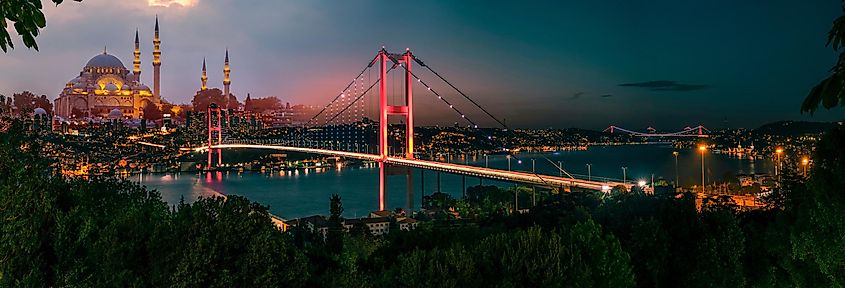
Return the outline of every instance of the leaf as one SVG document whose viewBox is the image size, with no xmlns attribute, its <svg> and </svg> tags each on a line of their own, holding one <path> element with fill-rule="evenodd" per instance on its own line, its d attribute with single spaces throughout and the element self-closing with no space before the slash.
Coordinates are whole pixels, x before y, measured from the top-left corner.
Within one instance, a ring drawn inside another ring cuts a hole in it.
<svg viewBox="0 0 845 288">
<path fill-rule="evenodd" d="M 839 74 L 835 74 L 829 78 L 824 87 L 822 93 L 822 105 L 827 109 L 834 107 L 838 104 L 839 94 L 842 89 L 842 76 Z"/>
<path fill-rule="evenodd" d="M 818 107 L 821 97 L 821 89 L 828 79 L 824 79 L 811 89 L 811 90 L 803 102 L 801 108 L 801 113 L 807 112 L 813 115 L 815 111 Z"/>
<path fill-rule="evenodd" d="M 42 28 L 44 28 L 46 25 L 46 20 L 44 14 L 39 10 L 34 13 L 34 15 L 33 20 L 37 26 L 37 27 Z"/>
</svg>

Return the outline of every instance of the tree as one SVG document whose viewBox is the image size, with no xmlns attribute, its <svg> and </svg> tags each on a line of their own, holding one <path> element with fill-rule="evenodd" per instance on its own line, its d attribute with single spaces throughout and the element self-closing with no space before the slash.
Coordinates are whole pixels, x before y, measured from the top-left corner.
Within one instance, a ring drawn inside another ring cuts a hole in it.
<svg viewBox="0 0 845 288">
<path fill-rule="evenodd" d="M 9 22 L 13 22 L 14 29 L 22 39 L 25 46 L 37 50 L 39 49 L 35 40 L 39 33 L 39 29 L 46 27 L 46 20 L 42 11 L 42 5 L 40 0 L 5 0 L 0 3 L 0 35 L 0 49 L 7 53 L 9 48 L 14 49 L 14 45 L 7 29 Z M 62 4 L 63 0 L 51 0 L 56 5 Z M 80 3 L 83 0 L 73 0 Z"/>
<path fill-rule="evenodd" d="M 162 119 L 163 114 L 161 110 L 159 109 L 157 105 L 151 103 L 143 107 L 143 118 L 147 120 L 151 120 L 154 121 Z"/>
<path fill-rule="evenodd" d="M 252 99 L 252 104 L 254 111 L 259 112 L 264 112 L 264 111 L 277 109 L 283 107 L 281 102 L 278 98 L 270 96 L 272 97 L 260 98 Z"/>
<path fill-rule="evenodd" d="M 694 249 L 691 264 L 693 269 L 691 273 L 686 274 L 679 286 L 690 287 L 743 287 L 746 281 L 743 269 L 742 260 L 744 256 L 745 236 L 740 229 L 735 215 L 729 207 L 704 208 L 700 216 L 700 237 L 695 240 L 696 244 Z"/>
<path fill-rule="evenodd" d="M 808 199 L 798 207 L 798 218 L 793 235 L 793 250 L 796 258 L 816 264 L 820 270 L 831 282 L 832 287 L 845 287 L 845 229 L 845 200 L 845 171 L 845 142 L 845 128 L 839 127 L 829 132 L 821 139 L 817 145 L 814 157 L 812 175 L 808 184 L 809 192 Z"/>
<path fill-rule="evenodd" d="M 49 113 L 52 113 L 53 109 L 53 105 L 51 101 L 48 99 L 46 95 L 42 95 L 39 97 L 34 99 L 34 107 L 43 109 Z"/>
<path fill-rule="evenodd" d="M 329 251 L 335 253 L 340 253 L 343 249 L 343 221 L 342 214 L 344 210 L 342 204 L 340 195 L 333 194 L 330 199 L 330 216 L 328 220 L 328 229 L 326 237 L 326 241 Z"/>
<path fill-rule="evenodd" d="M 659 222 L 652 218 L 645 220 L 640 219 L 635 222 L 631 228 L 631 240 L 625 248 L 630 253 L 634 271 L 636 272 L 638 285 L 640 287 L 672 287 L 666 281 L 666 276 L 670 269 L 668 267 L 670 243 L 669 236 L 666 231 L 662 228 Z"/>
<path fill-rule="evenodd" d="M 812 115 L 821 104 L 825 109 L 830 109 L 838 105 L 845 106 L 845 94 L 842 87 L 845 86 L 845 15 L 841 15 L 834 21 L 831 29 L 828 33 L 828 39 L 826 45 L 830 47 L 835 51 L 839 52 L 839 57 L 833 68 L 830 69 L 831 75 L 824 79 L 811 89 L 801 106 L 801 112 L 808 112 Z M 841 8 L 845 13 L 845 1 L 841 4 Z"/>
<path fill-rule="evenodd" d="M 35 108 L 36 96 L 32 92 L 28 91 L 24 91 L 20 93 L 13 94 L 13 105 L 16 109 L 18 115 L 27 115 L 33 112 Z"/>
<path fill-rule="evenodd" d="M 475 248 L 475 257 L 480 276 L 490 286 L 509 287 L 634 287 L 634 279 L 628 256 L 621 248 L 619 241 L 612 235 L 604 235 L 596 223 L 588 220 L 557 232 L 545 232 L 536 227 L 523 231 L 516 231 L 493 235 L 482 240 Z"/>
<path fill-rule="evenodd" d="M 202 91 L 198 91 L 191 101 L 194 111 L 205 111 L 211 103 L 215 103 L 222 108 L 225 108 L 226 103 L 226 99 L 223 95 L 223 93 L 220 89 L 216 88 L 206 90 Z M 234 109 L 240 106 L 240 104 L 237 99 L 234 95 L 230 94 L 229 97 L 229 108 Z"/>
<path fill-rule="evenodd" d="M 11 103 L 8 103 L 7 101 L 7 97 L 4 95 L 0 94 L 0 115 L 5 114 L 9 114 L 11 110 Z"/>
</svg>

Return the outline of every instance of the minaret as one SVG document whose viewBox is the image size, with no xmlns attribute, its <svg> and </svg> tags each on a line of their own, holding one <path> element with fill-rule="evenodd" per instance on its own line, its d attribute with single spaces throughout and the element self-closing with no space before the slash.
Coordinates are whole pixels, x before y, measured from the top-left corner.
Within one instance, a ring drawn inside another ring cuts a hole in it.
<svg viewBox="0 0 845 288">
<path fill-rule="evenodd" d="M 140 58 L 141 54 L 140 49 L 139 38 L 138 29 L 136 29 L 135 40 L 134 59 L 133 64 L 134 66 L 133 73 L 135 77 L 135 81 L 139 83 L 140 83 L 141 66 L 141 62 Z"/>
<path fill-rule="evenodd" d="M 208 80 L 206 68 L 206 62 L 204 57 L 202 66 L 202 70 L 201 83 L 202 81 L 201 91 L 203 91 L 207 90 L 207 80 Z"/>
<path fill-rule="evenodd" d="M 224 96 L 226 100 L 226 104 L 225 108 L 229 110 L 229 106 L 230 96 L 229 98 L 230 90 L 230 82 L 231 84 L 230 75 L 230 69 L 229 62 L 228 49 L 226 49 L 223 73 L 224 71 L 224 78 L 223 82 L 224 86 Z"/>
<path fill-rule="evenodd" d="M 154 48 L 153 55 L 153 84 L 153 92 L 154 100 L 157 104 L 160 100 L 160 70 L 161 62 L 160 55 L 161 57 L 159 31 L 158 17 L 156 15 L 155 26 L 155 33 L 153 41 Z"/>
</svg>

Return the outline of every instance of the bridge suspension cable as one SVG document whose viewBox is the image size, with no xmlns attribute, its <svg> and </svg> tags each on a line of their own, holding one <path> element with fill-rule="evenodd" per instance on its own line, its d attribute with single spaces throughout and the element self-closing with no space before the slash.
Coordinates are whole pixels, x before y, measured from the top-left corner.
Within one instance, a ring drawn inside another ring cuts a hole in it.
<svg viewBox="0 0 845 288">
<path fill-rule="evenodd" d="M 371 89 L 375 87 L 376 83 L 377 85 L 381 79 L 374 81 L 365 91 L 358 96 L 350 103 L 337 113 L 330 119 L 326 121 L 327 123 L 332 121 L 336 118 L 342 113 L 346 111 L 354 104 L 365 96 Z M 389 73 L 393 68 L 392 67 L 385 73 Z"/>
<path fill-rule="evenodd" d="M 435 75 L 451 87 L 466 99 L 482 111 L 491 118 L 497 122 L 501 125 L 506 129 L 508 129 L 507 125 L 502 121 L 501 121 L 496 117 L 463 92 L 450 82 L 435 71 L 428 65 L 418 58 L 414 57 L 415 62 L 424 67 Z"/>
<path fill-rule="evenodd" d="M 510 132 L 511 130 L 504 122 L 499 120 L 485 109 L 452 84 L 421 61 L 416 59 L 414 55 L 415 62 L 423 66 L 436 75 L 477 107 L 480 109 L 497 122 Z M 467 118 L 465 114 L 461 112 L 456 108 L 441 95 L 432 89 L 428 84 L 423 81 L 416 74 L 400 64 L 405 70 L 405 71 L 409 73 L 430 91 L 436 95 L 440 100 L 449 105 L 449 107 L 461 115 L 462 118 L 465 119 L 472 124 L 474 128 L 478 128 L 478 125 L 474 122 Z M 570 176 L 570 178 L 574 179 L 570 173 L 564 170 L 544 155 L 540 156 L 549 162 L 561 171 Z M 530 172 L 540 179 L 545 184 L 549 183 L 539 174 L 534 171 Z M 521 162 L 521 159 L 515 155 L 510 156 Z"/>
<path fill-rule="evenodd" d="M 447 105 L 454 111 L 473 126 L 474 128 L 478 128 L 477 124 L 466 116 L 466 114 L 462 112 L 451 103 L 444 97 L 433 89 L 425 82 L 420 79 L 416 74 L 411 71 L 408 71 L 407 67 L 406 67 L 400 63 L 398 65 L 402 67 L 405 71 L 410 73 L 413 77 L 429 91 L 430 91 L 440 100 Z"/>
<path fill-rule="evenodd" d="M 366 71 L 372 67 L 373 60 L 374 62 L 378 56 L 375 56 L 368 64 L 340 93 L 331 100 L 329 104 L 328 104 L 309 120 L 304 124 L 306 125 L 310 123 L 319 117 L 323 113 L 336 101 L 343 96 L 346 92 Z"/>
</svg>

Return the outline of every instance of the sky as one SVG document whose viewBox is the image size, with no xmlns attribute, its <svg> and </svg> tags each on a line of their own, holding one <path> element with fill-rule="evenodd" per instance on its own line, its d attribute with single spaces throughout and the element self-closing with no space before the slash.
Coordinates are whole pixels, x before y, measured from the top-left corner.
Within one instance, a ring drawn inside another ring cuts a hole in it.
<svg viewBox="0 0 845 288">
<path fill-rule="evenodd" d="M 142 58 L 142 81 L 152 87 L 151 53 L 154 18 L 159 16 L 162 44 L 162 98 L 174 103 L 188 103 L 200 85 L 200 69 L 204 56 L 208 63 L 210 87 L 221 87 L 224 50 L 230 49 L 232 93 L 242 100 L 248 92 L 253 97 L 275 96 L 292 104 L 326 105 L 361 70 L 382 46 L 399 53 L 410 47 L 415 55 L 511 127 L 600 129 L 612 125 L 641 131 L 650 126 L 667 131 L 700 124 L 710 127 L 754 127 L 777 120 L 835 121 L 845 118 L 845 108 L 802 115 L 798 110 L 809 89 L 825 76 L 838 55 L 824 44 L 833 19 L 842 14 L 838 0 L 793 1 L 669 0 L 635 1 L 425 1 L 163 0 L 85 0 L 81 2 L 66 1 L 57 7 L 44 0 L 47 26 L 37 39 L 40 51 L 24 48 L 19 38 L 13 37 L 16 49 L 0 56 L 0 94 L 8 95 L 26 90 L 55 99 L 68 81 L 75 77 L 90 58 L 102 52 L 104 45 L 131 70 L 134 32 L 140 30 Z M 415 86 L 415 122 L 425 125 L 467 123 L 421 86 Z M 434 75 L 415 66 L 417 74 L 480 126 L 495 126 L 495 122 L 442 83 Z"/>
</svg>

